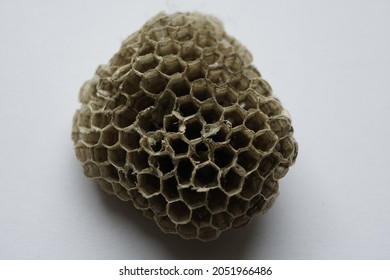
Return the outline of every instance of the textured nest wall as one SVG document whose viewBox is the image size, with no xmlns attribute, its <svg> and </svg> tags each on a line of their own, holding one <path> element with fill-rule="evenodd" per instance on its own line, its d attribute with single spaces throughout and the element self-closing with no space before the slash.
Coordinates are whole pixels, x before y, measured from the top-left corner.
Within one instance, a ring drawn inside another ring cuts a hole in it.
<svg viewBox="0 0 390 280">
<path fill-rule="evenodd" d="M 289 116 L 272 93 L 271 87 L 251 64 L 252 57 L 246 48 L 233 38 L 226 34 L 220 21 L 215 18 L 195 13 L 177 13 L 172 15 L 160 14 L 150 20 L 137 32 L 127 38 L 108 64 L 99 66 L 93 78 L 84 84 L 80 92 L 81 108 L 76 112 L 73 122 L 72 136 L 77 157 L 83 164 L 85 175 L 97 181 L 103 189 L 125 201 L 130 201 L 148 217 L 154 220 L 164 233 L 176 233 L 186 239 L 214 240 L 223 230 L 245 226 L 257 212 L 263 213 L 271 207 L 278 193 L 278 180 L 285 175 L 297 156 L 297 144 L 292 135 L 293 130 Z"/>
</svg>

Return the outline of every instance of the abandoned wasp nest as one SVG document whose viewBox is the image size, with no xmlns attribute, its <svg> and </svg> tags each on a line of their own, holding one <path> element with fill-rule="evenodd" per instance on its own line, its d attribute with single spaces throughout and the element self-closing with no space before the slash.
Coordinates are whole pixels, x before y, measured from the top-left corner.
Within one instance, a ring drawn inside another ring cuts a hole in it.
<svg viewBox="0 0 390 280">
<path fill-rule="evenodd" d="M 226 34 L 220 21 L 213 17 L 195 13 L 179 13 L 168 15 L 161 13 L 149 21 L 137 32 L 125 39 L 120 49 L 107 64 L 99 66 L 93 78 L 84 84 L 80 92 L 81 107 L 74 116 L 72 134 L 77 158 L 82 162 L 85 175 L 97 181 L 103 189 L 125 201 L 132 201 L 136 208 L 142 210 L 145 216 L 154 220 L 164 233 L 177 233 L 184 239 L 215 240 L 224 230 L 245 226 L 257 212 L 263 213 L 271 207 L 278 193 L 278 180 L 285 175 L 297 156 L 297 144 L 292 135 L 293 131 L 288 113 L 272 94 L 271 87 L 251 64 L 252 57 L 248 50 L 235 39 Z"/>
</svg>

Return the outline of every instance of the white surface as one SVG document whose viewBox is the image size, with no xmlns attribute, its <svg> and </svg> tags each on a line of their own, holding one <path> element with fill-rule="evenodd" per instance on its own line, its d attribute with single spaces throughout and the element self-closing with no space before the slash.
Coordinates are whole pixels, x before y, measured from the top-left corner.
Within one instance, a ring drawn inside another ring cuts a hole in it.
<svg viewBox="0 0 390 280">
<path fill-rule="evenodd" d="M 75 1 L 26 1 L 0 1 L 0 128 L 0 259 L 143 259 L 147 258 L 210 259 L 390 259 L 390 205 L 389 164 L 390 48 L 390 5 L 388 1 L 245 1 Z M 77 96 L 80 85 L 92 76 L 97 65 L 106 62 L 117 51 L 122 40 L 160 10 L 198 10 L 217 15 L 224 21 L 227 32 L 237 38 L 253 52 L 255 64 L 273 87 L 274 91 L 291 114 L 300 150 L 297 162 L 281 182 L 281 193 L 275 205 L 267 215 L 257 217 L 246 229 L 224 232 L 220 239 L 211 243 L 182 240 L 175 236 L 165 235 L 131 206 L 105 194 L 92 182 L 83 176 L 81 166 L 75 158 L 70 137 L 71 123 L 74 111 L 79 107 Z"/>
</svg>

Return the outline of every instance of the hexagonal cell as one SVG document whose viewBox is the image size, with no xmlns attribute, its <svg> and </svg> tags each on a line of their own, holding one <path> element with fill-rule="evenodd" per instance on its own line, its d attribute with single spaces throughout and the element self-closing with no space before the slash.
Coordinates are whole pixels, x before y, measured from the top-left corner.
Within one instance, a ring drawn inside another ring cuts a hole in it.
<svg viewBox="0 0 390 280">
<path fill-rule="evenodd" d="M 185 203 L 192 208 L 200 207 L 200 206 L 204 205 L 206 198 L 207 195 L 206 192 L 199 192 L 189 187 L 190 188 L 181 189 L 180 192 L 182 198 Z"/>
<path fill-rule="evenodd" d="M 137 55 L 141 56 L 144 55 L 153 53 L 155 49 L 155 43 L 147 39 L 145 41 L 139 50 L 138 49 Z"/>
<path fill-rule="evenodd" d="M 225 56 L 228 56 L 235 52 L 235 51 L 233 47 L 229 41 L 225 40 L 221 41 L 219 41 L 218 44 L 217 50 L 222 54 Z"/>
<path fill-rule="evenodd" d="M 234 73 L 235 72 L 241 71 L 243 66 L 243 63 L 240 57 L 236 54 L 233 54 L 226 57 L 225 56 L 224 63 L 225 67 L 230 71 Z"/>
<path fill-rule="evenodd" d="M 145 210 L 149 208 L 149 200 L 145 198 L 144 197 L 137 189 L 133 189 L 129 191 L 129 193 L 132 199 L 133 203 L 135 207 L 136 208 L 140 210 Z"/>
<path fill-rule="evenodd" d="M 228 199 L 227 195 L 222 191 L 220 189 L 216 188 L 217 189 L 212 189 L 208 192 L 207 201 L 207 206 L 211 213 L 216 213 L 221 212 L 226 210 Z"/>
<path fill-rule="evenodd" d="M 189 223 L 185 224 L 179 224 L 177 227 L 177 231 L 180 236 L 185 239 L 192 239 L 196 238 L 198 230 L 197 229 L 193 224 Z"/>
<path fill-rule="evenodd" d="M 216 85 L 222 85 L 226 83 L 230 80 L 230 75 L 224 68 L 220 67 L 216 68 L 210 68 L 207 73 L 206 77 L 213 83 Z"/>
<path fill-rule="evenodd" d="M 230 81 L 229 84 L 232 88 L 238 91 L 244 91 L 248 89 L 250 85 L 250 81 L 246 76 L 239 74 L 233 76 Z"/>
<path fill-rule="evenodd" d="M 260 134 L 256 135 L 257 136 L 253 139 L 252 144 L 256 149 L 262 152 L 267 152 L 272 151 L 277 142 L 278 138 L 277 137 L 272 131 L 268 130 Z"/>
<path fill-rule="evenodd" d="M 137 116 L 137 112 L 132 108 L 130 107 L 119 111 L 115 111 L 113 121 L 113 125 L 119 128 L 123 128 L 129 126 L 134 123 L 135 120 Z"/>
<path fill-rule="evenodd" d="M 147 37 L 152 40 L 156 41 L 156 42 L 164 39 L 170 37 L 170 34 L 175 30 L 173 27 L 167 26 L 162 26 L 160 27 L 155 27 L 148 32 Z"/>
<path fill-rule="evenodd" d="M 222 231 L 227 229 L 231 227 L 231 224 L 233 220 L 233 217 L 227 213 L 219 213 L 212 216 L 211 222 L 212 226 L 216 227 L 217 228 Z"/>
<path fill-rule="evenodd" d="M 201 56 L 201 49 L 192 42 L 190 40 L 189 42 L 185 42 L 182 46 L 179 52 L 179 56 L 185 61 L 193 61 L 197 59 Z"/>
<path fill-rule="evenodd" d="M 190 82 L 192 82 L 198 79 L 204 78 L 206 75 L 207 69 L 205 64 L 200 60 L 198 60 L 192 63 L 188 63 L 188 66 L 185 72 L 185 74 L 187 78 Z"/>
<path fill-rule="evenodd" d="M 233 223 L 232 224 L 232 228 L 236 229 L 241 228 L 246 225 L 250 222 L 250 217 L 249 217 L 244 214 L 244 215 L 238 217 L 234 219 Z"/>
<path fill-rule="evenodd" d="M 111 164 L 108 164 L 104 165 L 99 165 L 101 177 L 107 180 L 112 181 L 118 181 L 119 179 L 118 171 L 116 167 Z"/>
<path fill-rule="evenodd" d="M 140 171 L 148 167 L 149 167 L 148 161 L 149 155 L 148 153 L 143 150 L 135 150 L 137 151 L 132 151 L 128 153 L 128 161 L 133 164 L 136 170 L 139 171 Z"/>
<path fill-rule="evenodd" d="M 266 201 L 264 199 L 260 194 L 251 199 L 248 211 L 247 210 L 247 215 L 251 217 L 252 216 L 255 214 L 259 213 L 264 209 L 264 205 Z"/>
<path fill-rule="evenodd" d="M 167 213 L 169 217 L 174 223 L 179 224 L 185 224 L 189 222 L 191 217 L 191 211 L 185 203 L 181 201 L 175 201 L 170 203 L 169 203 L 167 207 Z"/>
<path fill-rule="evenodd" d="M 92 158 L 94 162 L 100 163 L 104 162 L 108 160 L 108 152 L 107 148 L 101 147 L 96 147 L 92 148 Z"/>
<path fill-rule="evenodd" d="M 174 169 L 174 165 L 172 161 L 172 158 L 167 154 L 165 155 L 153 155 L 150 157 L 150 161 L 153 166 L 159 170 L 164 174 L 166 174 L 170 172 Z"/>
<path fill-rule="evenodd" d="M 274 170 L 273 174 L 273 178 L 276 180 L 278 180 L 284 177 L 287 173 L 289 169 L 289 164 L 279 164 Z"/>
<path fill-rule="evenodd" d="M 222 108 L 220 108 L 220 106 L 213 102 L 214 103 L 208 103 L 203 105 L 201 109 L 201 114 L 206 123 L 211 124 L 216 122 L 220 120 L 221 117 L 223 112 Z"/>
<path fill-rule="evenodd" d="M 271 119 L 269 122 L 271 129 L 279 138 L 282 138 L 292 132 L 291 122 L 288 118 L 284 117 L 282 117 L 275 119 Z"/>
<path fill-rule="evenodd" d="M 190 178 L 191 178 L 194 167 L 190 159 L 186 158 L 181 158 L 177 166 L 177 178 L 180 184 L 186 184 L 190 182 Z"/>
<path fill-rule="evenodd" d="M 111 146 L 115 145 L 118 141 L 118 130 L 111 126 L 107 126 L 102 132 L 101 139 L 102 144 L 107 146 Z"/>
<path fill-rule="evenodd" d="M 250 142 L 253 137 L 253 136 L 250 132 L 243 129 L 239 129 L 241 130 L 237 130 L 233 131 L 230 137 L 230 144 L 233 148 L 237 150 L 241 148 L 247 147 L 250 143 Z"/>
<path fill-rule="evenodd" d="M 129 95 L 132 95 L 136 93 L 140 90 L 140 87 L 141 77 L 137 75 L 134 71 L 131 71 L 128 75 L 124 81 L 120 86 L 120 90 L 125 93 Z"/>
<path fill-rule="evenodd" d="M 169 38 L 168 38 L 165 40 L 159 41 L 156 48 L 156 54 L 160 56 L 175 55 L 178 53 L 180 47 L 173 39 Z"/>
<path fill-rule="evenodd" d="M 186 25 L 178 28 L 175 35 L 175 39 L 182 42 L 190 40 L 193 38 L 194 31 L 191 25 Z"/>
<path fill-rule="evenodd" d="M 92 159 L 93 155 L 93 148 L 87 147 L 83 145 L 84 146 L 77 146 L 75 149 L 76 155 L 79 160 L 83 163 Z"/>
<path fill-rule="evenodd" d="M 231 168 L 221 179 L 221 187 L 222 187 L 224 191 L 230 195 L 232 195 L 240 191 L 242 187 L 243 177 L 243 176 L 238 173 L 234 168 Z"/>
<path fill-rule="evenodd" d="M 143 212 L 143 216 L 148 219 L 153 220 L 154 220 L 155 215 L 152 209 L 146 209 L 141 212 Z"/>
<path fill-rule="evenodd" d="M 293 140 L 289 137 L 284 137 L 286 138 L 281 139 L 278 144 L 279 149 L 278 150 L 284 159 L 287 160 L 293 155 L 295 147 Z"/>
<path fill-rule="evenodd" d="M 153 94 L 158 94 L 162 92 L 165 88 L 168 82 L 168 79 L 163 76 L 159 71 L 155 70 L 151 70 L 151 71 L 146 72 L 143 77 L 141 83 L 142 88 L 149 92 Z"/>
<path fill-rule="evenodd" d="M 216 165 L 221 168 L 223 168 L 232 164 L 235 158 L 235 154 L 234 150 L 229 146 L 231 145 L 225 145 L 219 147 L 214 150 L 214 158 L 213 160 Z"/>
<path fill-rule="evenodd" d="M 101 176 L 99 167 L 94 163 L 92 162 L 88 162 L 83 165 L 84 175 L 90 178 L 97 178 Z"/>
<path fill-rule="evenodd" d="M 120 141 L 120 144 L 126 149 L 133 150 L 131 149 L 136 149 L 140 147 L 140 143 L 141 135 L 134 129 L 130 129 L 130 130 L 126 132 L 124 131 L 120 131 L 119 137 Z"/>
<path fill-rule="evenodd" d="M 183 117 L 187 117 L 193 115 L 197 113 L 199 109 L 199 105 L 194 101 L 190 99 L 186 99 L 188 100 L 183 100 L 179 103 L 179 107 L 178 110 Z"/>
<path fill-rule="evenodd" d="M 203 61 L 209 65 L 211 65 L 217 63 L 220 59 L 221 56 L 219 52 L 218 52 L 214 50 L 210 49 L 208 50 L 204 50 L 202 57 Z"/>
<path fill-rule="evenodd" d="M 153 54 L 146 54 L 148 55 L 140 56 L 136 59 L 136 60 L 133 65 L 133 68 L 139 72 L 143 73 L 151 69 L 153 69 L 158 65 L 159 61 L 159 59 Z"/>
<path fill-rule="evenodd" d="M 201 137 L 202 132 L 203 128 L 203 125 L 200 120 L 196 117 L 186 121 L 185 124 L 185 136 L 190 140 L 195 139 Z"/>
<path fill-rule="evenodd" d="M 92 121 L 92 125 L 98 128 L 102 128 L 101 129 L 105 127 L 110 123 L 112 115 L 105 112 L 97 112 L 93 114 L 91 118 Z"/>
<path fill-rule="evenodd" d="M 138 115 L 138 118 L 136 122 L 138 125 L 143 131 L 145 133 L 152 131 L 155 131 L 161 129 L 160 125 L 157 123 L 156 123 L 154 118 L 155 116 L 155 110 L 151 109 L 144 111 Z"/>
<path fill-rule="evenodd" d="M 179 137 L 177 138 L 170 138 L 168 142 L 169 142 L 169 144 L 172 148 L 176 156 L 187 154 L 189 146 L 188 144 L 183 138 Z"/>
<path fill-rule="evenodd" d="M 271 178 L 267 178 L 264 182 L 262 187 L 261 194 L 267 200 L 274 196 L 278 194 L 278 187 L 279 189 L 278 181 L 274 180 Z"/>
<path fill-rule="evenodd" d="M 260 130 L 268 128 L 267 127 L 266 122 L 268 121 L 268 117 L 264 114 L 263 114 L 258 111 L 248 115 L 244 123 L 247 128 L 252 130 L 252 131 L 256 132 Z"/>
<path fill-rule="evenodd" d="M 246 199 L 250 199 L 260 193 L 263 183 L 263 179 L 261 178 L 257 172 L 254 172 L 245 177 L 245 179 L 242 190 L 240 194 L 242 198 Z"/>
<path fill-rule="evenodd" d="M 174 74 L 177 73 L 182 73 L 185 69 L 186 65 L 185 62 L 176 56 L 171 55 L 169 56 L 164 57 L 158 67 L 159 70 L 163 73 L 169 76 Z"/>
<path fill-rule="evenodd" d="M 200 34 L 199 32 L 196 38 L 197 45 L 203 48 L 215 46 L 217 42 L 213 35 L 210 34 L 210 32 L 201 32 Z"/>
<path fill-rule="evenodd" d="M 258 94 L 259 95 L 267 97 L 272 95 L 272 89 L 268 82 L 265 80 L 261 78 L 259 78 L 252 80 L 251 87 L 251 88 L 255 90 Z"/>
<path fill-rule="evenodd" d="M 212 134 L 209 138 L 213 140 L 213 141 L 217 143 L 219 142 L 223 142 L 227 141 L 227 140 L 229 133 L 230 129 L 228 128 L 230 127 L 225 124 L 221 124 L 218 131 L 213 135 Z"/>
<path fill-rule="evenodd" d="M 179 130 L 179 120 L 176 116 L 172 115 L 167 115 L 169 116 L 164 116 L 164 128 L 166 132 L 178 132 Z"/>
<path fill-rule="evenodd" d="M 164 120 L 165 116 L 171 114 L 175 106 L 176 98 L 174 94 L 170 90 L 166 89 L 159 97 L 156 104 L 154 109 L 153 110 L 153 121 L 156 125 L 158 128 L 162 128 L 164 124 Z"/>
<path fill-rule="evenodd" d="M 250 89 L 249 89 L 246 94 L 240 95 L 238 99 L 238 103 L 242 109 L 247 110 L 247 111 L 251 109 L 257 109 L 258 101 L 256 97 L 255 99 L 256 94 L 255 92 Z"/>
<path fill-rule="evenodd" d="M 210 188 L 218 185 L 218 168 L 215 166 L 211 164 L 205 164 L 197 169 L 195 172 L 194 181 L 195 187 L 200 188 Z"/>
<path fill-rule="evenodd" d="M 233 217 L 237 217 L 243 215 L 247 210 L 249 206 L 249 201 L 244 200 L 236 196 L 234 196 L 230 198 L 227 210 Z"/>
<path fill-rule="evenodd" d="M 198 142 L 200 143 L 195 144 L 194 149 L 194 153 L 191 154 L 193 159 L 196 161 L 203 162 L 207 161 L 209 158 L 209 148 L 207 144 L 203 142 Z"/>
<path fill-rule="evenodd" d="M 178 183 L 175 177 L 174 176 L 163 180 L 162 185 L 162 189 L 161 191 L 162 193 L 168 201 L 173 201 L 179 199 L 178 184 Z"/>
<path fill-rule="evenodd" d="M 125 165 L 126 161 L 127 152 L 121 148 L 119 147 L 118 147 L 108 150 L 108 158 L 110 162 L 114 165 L 119 167 L 123 167 Z"/>
<path fill-rule="evenodd" d="M 251 150 L 246 150 L 239 153 L 237 159 L 237 164 L 238 164 L 242 167 L 248 172 L 250 172 L 255 169 L 256 169 L 260 160 L 256 152 L 255 152 Z"/>
<path fill-rule="evenodd" d="M 137 112 L 140 112 L 155 105 L 155 98 L 151 96 L 146 93 L 142 93 L 144 94 L 140 96 L 135 100 L 133 107 Z"/>
<path fill-rule="evenodd" d="M 150 198 L 150 207 L 157 216 L 161 216 L 166 214 L 166 210 L 167 202 L 163 195 L 159 194 L 160 195 L 156 195 Z"/>
<path fill-rule="evenodd" d="M 269 99 L 263 103 L 259 104 L 259 107 L 261 111 L 269 117 L 279 115 L 282 113 L 282 107 L 280 103 L 277 99 L 273 98 L 272 98 L 270 99 Z"/>
<path fill-rule="evenodd" d="M 155 219 L 157 223 L 157 224 L 161 230 L 165 233 L 176 233 L 176 225 L 172 222 L 168 216 L 159 216 Z"/>
<path fill-rule="evenodd" d="M 99 131 L 95 131 L 91 130 L 88 132 L 84 132 L 86 133 L 81 134 L 81 140 L 88 146 L 96 145 L 99 141 L 101 137 L 101 133 Z"/>
<path fill-rule="evenodd" d="M 270 154 L 262 159 L 259 165 L 258 170 L 261 176 L 265 178 L 272 172 L 275 167 L 279 164 L 280 160 L 275 154 Z"/>
<path fill-rule="evenodd" d="M 215 95 L 217 101 L 221 106 L 226 107 L 230 106 L 236 103 L 237 101 L 237 94 L 234 90 L 227 86 L 223 86 L 221 87 L 217 87 Z"/>
<path fill-rule="evenodd" d="M 228 121 L 231 123 L 232 127 L 235 127 L 240 125 L 243 124 L 245 118 L 245 114 L 241 107 L 235 105 L 226 109 L 224 113 L 224 120 Z"/>
<path fill-rule="evenodd" d="M 188 95 L 190 92 L 190 85 L 188 81 L 182 76 L 177 75 L 171 79 L 168 85 L 168 88 L 178 97 Z"/>
<path fill-rule="evenodd" d="M 214 95 L 215 91 L 214 87 L 208 83 L 206 79 L 198 79 L 192 83 L 192 95 L 197 99 L 200 101 L 202 101 L 206 100 L 210 98 Z"/>
<path fill-rule="evenodd" d="M 209 211 L 206 207 L 202 206 L 202 207 L 194 209 L 192 212 L 192 219 L 191 219 L 195 226 L 200 227 L 205 227 L 210 225 L 210 223 L 211 215 Z"/>
<path fill-rule="evenodd" d="M 149 197 L 160 192 L 160 187 L 161 187 L 160 183 L 160 179 L 154 175 L 147 173 L 139 173 L 137 176 L 138 183 L 138 187 L 141 193 L 143 193 L 145 197 Z"/>
<path fill-rule="evenodd" d="M 199 239 L 204 241 L 208 241 L 216 239 L 219 235 L 219 234 L 216 229 L 215 229 L 211 227 L 207 227 L 205 228 L 200 228 L 199 231 L 198 237 Z"/>
</svg>

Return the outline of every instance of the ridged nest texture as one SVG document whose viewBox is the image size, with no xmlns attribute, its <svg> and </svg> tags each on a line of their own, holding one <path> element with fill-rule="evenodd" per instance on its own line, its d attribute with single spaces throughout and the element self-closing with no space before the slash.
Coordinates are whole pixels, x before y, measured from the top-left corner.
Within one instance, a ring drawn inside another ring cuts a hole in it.
<svg viewBox="0 0 390 280">
<path fill-rule="evenodd" d="M 177 13 L 170 15 L 160 13 L 149 21 L 137 32 L 128 37 L 107 65 L 99 66 L 93 78 L 83 85 L 80 92 L 81 107 L 74 116 L 72 134 L 77 158 L 82 162 L 85 175 L 97 181 L 104 190 L 125 201 L 130 201 L 148 217 L 154 220 L 163 232 L 177 234 L 186 239 L 214 240 L 228 228 L 239 228 L 247 224 L 255 213 L 264 213 L 272 206 L 278 193 L 278 180 L 285 175 L 297 157 L 297 144 L 294 140 L 290 117 L 277 98 L 273 97 L 271 88 L 251 63 L 252 57 L 249 51 L 236 40 L 225 33 L 222 23 L 214 17 L 195 13 Z"/>
</svg>

